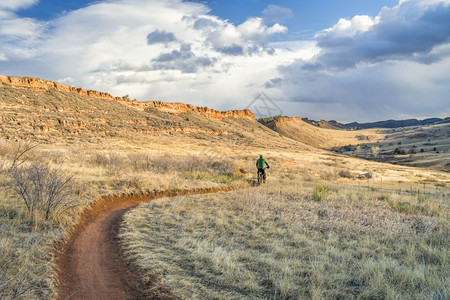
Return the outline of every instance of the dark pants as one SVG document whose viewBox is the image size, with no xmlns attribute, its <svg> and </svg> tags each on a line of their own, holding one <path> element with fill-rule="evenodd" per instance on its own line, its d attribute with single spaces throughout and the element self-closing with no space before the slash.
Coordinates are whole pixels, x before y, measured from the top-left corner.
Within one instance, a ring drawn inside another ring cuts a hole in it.
<svg viewBox="0 0 450 300">
<path fill-rule="evenodd" d="M 266 178 L 266 173 L 265 169 L 259 169 L 258 167 L 258 177 L 261 172 L 263 175 L 263 179 L 265 182 Z"/>
</svg>

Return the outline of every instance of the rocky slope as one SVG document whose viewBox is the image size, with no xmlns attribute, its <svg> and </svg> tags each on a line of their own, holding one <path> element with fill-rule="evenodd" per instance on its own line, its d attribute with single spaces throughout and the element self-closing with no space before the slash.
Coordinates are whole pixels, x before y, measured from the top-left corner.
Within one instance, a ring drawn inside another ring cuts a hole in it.
<svg viewBox="0 0 450 300">
<path fill-rule="evenodd" d="M 246 118 L 255 119 L 255 115 L 249 110 L 241 110 L 219 111 L 205 107 L 198 107 L 193 105 L 180 103 L 169 103 L 158 101 L 139 102 L 126 100 L 120 97 L 115 97 L 110 94 L 109 93 L 83 89 L 65 85 L 55 82 L 38 78 L 26 77 L 4 76 L 0 75 L 0 87 L 9 87 L 43 92 L 54 91 L 77 94 L 76 95 L 107 100 L 114 100 L 131 107 L 142 110 L 147 111 L 151 109 L 155 109 L 174 114 L 178 114 L 189 111 L 200 113 L 210 118 L 216 119 L 233 118 Z"/>
<path fill-rule="evenodd" d="M 157 101 L 141 102 L 124 100 L 106 93 L 75 88 L 39 78 L 0 76 L 0 139 L 25 140 L 33 140 L 42 143 L 52 143 L 56 141 L 75 143 L 79 141 L 99 144 L 106 139 L 114 139 L 136 144 L 160 137 L 171 143 L 170 137 L 174 136 L 196 143 L 200 140 L 207 140 L 221 142 L 231 141 L 230 145 L 235 144 L 267 148 L 271 146 L 290 147 L 305 149 L 310 147 L 284 137 L 257 122 L 254 114 L 249 110 L 219 111 L 208 108 L 180 103 L 168 103 Z"/>
</svg>

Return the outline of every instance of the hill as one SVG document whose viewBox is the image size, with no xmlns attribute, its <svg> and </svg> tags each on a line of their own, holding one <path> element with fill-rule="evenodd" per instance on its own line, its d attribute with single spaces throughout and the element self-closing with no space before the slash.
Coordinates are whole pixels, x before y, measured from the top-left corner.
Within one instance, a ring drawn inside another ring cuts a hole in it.
<svg viewBox="0 0 450 300">
<path fill-rule="evenodd" d="M 376 121 L 378 122 L 360 123 L 356 122 L 346 123 L 341 123 L 333 120 L 328 121 L 320 120 L 322 121 L 306 120 L 306 121 L 314 125 L 325 128 L 339 129 L 356 130 L 368 129 L 377 128 L 397 128 L 414 126 L 418 126 L 433 125 L 450 123 L 450 117 L 445 118 L 429 118 L 421 120 L 417 119 L 394 120 Z"/>
<path fill-rule="evenodd" d="M 298 117 L 283 117 L 266 124 L 266 126 L 279 133 L 292 139 L 317 148 L 329 148 L 363 142 L 363 141 L 374 142 L 383 138 L 383 135 L 378 133 L 376 130 L 357 131 L 349 131 L 332 129 L 315 126 L 309 123 L 303 119 Z"/>
<path fill-rule="evenodd" d="M 102 92 L 88 91 L 37 78 L 28 78 L 0 76 L 0 131 L 7 140 L 32 140 L 42 143 L 87 142 L 96 143 L 105 139 L 119 139 L 132 142 L 157 138 L 161 141 L 169 138 L 173 135 L 194 140 L 227 140 L 235 144 L 267 148 L 267 140 L 271 141 L 271 146 L 292 147 L 305 149 L 309 147 L 292 141 L 287 141 L 272 131 L 259 124 L 250 110 L 219 111 L 187 104 L 156 101 L 141 102 L 129 101 Z"/>
<path fill-rule="evenodd" d="M 448 117 L 443 119 L 441 118 L 430 118 L 422 120 L 415 119 L 397 120 L 391 120 L 381 121 L 369 123 L 360 123 L 356 122 L 344 124 L 344 128 L 357 130 L 361 129 L 378 128 L 395 128 L 415 126 L 431 125 L 438 124 L 450 123 L 450 118 Z"/>
<path fill-rule="evenodd" d="M 339 147 L 334 147 L 333 150 L 340 153 L 357 157 L 396 164 L 440 170 L 450 172 L 450 123 L 439 124 L 414 126 L 406 127 L 399 129 L 379 130 L 385 137 L 375 142 L 371 141 L 363 141 Z"/>
</svg>

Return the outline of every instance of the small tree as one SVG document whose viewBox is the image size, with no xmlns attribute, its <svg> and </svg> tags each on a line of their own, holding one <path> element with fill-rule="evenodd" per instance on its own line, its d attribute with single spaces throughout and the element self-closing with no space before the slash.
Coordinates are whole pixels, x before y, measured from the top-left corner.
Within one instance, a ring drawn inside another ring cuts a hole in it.
<svg viewBox="0 0 450 300">
<path fill-rule="evenodd" d="M 51 168 L 46 164 L 34 162 L 26 166 L 14 166 L 10 171 L 10 186 L 24 203 L 29 213 L 33 213 L 38 210 L 43 212 L 47 221 L 54 213 L 61 213 L 66 210 L 75 207 L 75 201 L 72 192 L 73 177 L 67 175 L 60 169 L 55 169 Z"/>
</svg>

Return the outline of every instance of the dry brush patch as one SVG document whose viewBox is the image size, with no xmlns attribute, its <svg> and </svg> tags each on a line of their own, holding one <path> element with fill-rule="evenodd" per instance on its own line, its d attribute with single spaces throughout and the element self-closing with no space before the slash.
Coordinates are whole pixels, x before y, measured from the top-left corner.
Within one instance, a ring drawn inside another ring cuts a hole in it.
<svg viewBox="0 0 450 300">
<path fill-rule="evenodd" d="M 420 298 L 441 299 L 449 297 L 449 268 L 448 207 L 445 199 L 428 197 L 430 202 L 437 201 L 446 212 L 427 214 L 420 210 L 406 211 L 393 208 L 387 200 L 417 204 L 412 195 L 395 194 L 341 186 L 306 184 L 286 180 L 271 183 L 273 185 L 243 191 L 203 196 L 181 197 L 170 199 L 161 199 L 129 211 L 124 217 L 120 235 L 126 253 L 143 275 L 144 281 L 158 277 L 161 283 L 171 288 L 175 295 L 183 299 L 337 299 L 359 298 L 370 299 Z"/>
</svg>

